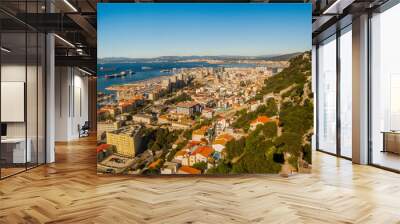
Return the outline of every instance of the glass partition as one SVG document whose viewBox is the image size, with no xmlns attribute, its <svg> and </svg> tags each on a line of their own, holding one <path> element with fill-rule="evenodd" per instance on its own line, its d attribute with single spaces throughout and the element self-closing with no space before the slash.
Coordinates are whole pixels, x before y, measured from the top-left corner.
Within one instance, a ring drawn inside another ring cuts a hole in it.
<svg viewBox="0 0 400 224">
<path fill-rule="evenodd" d="M 340 43 L 340 51 L 339 49 L 340 55 L 340 107 L 340 155 L 348 158 L 352 158 L 352 32 L 351 25 L 341 31 L 341 35 L 339 39 Z"/>
<path fill-rule="evenodd" d="M 0 66 L 1 95 L 0 100 L 1 141 L 0 148 L 0 178 L 4 178 L 37 166 L 41 164 L 45 163 L 45 68 L 45 35 L 39 31 L 15 18 L 10 14 L 6 14 L 0 11 L 0 45 L 1 49 Z M 42 13 L 44 1 L 1 1 L 0 7 L 14 10 L 21 15 L 26 12 L 31 13 Z"/>
<path fill-rule="evenodd" d="M 371 75 L 371 95 L 370 104 L 371 128 L 370 132 L 372 144 L 371 147 L 371 162 L 376 165 L 396 170 L 400 170 L 400 102 L 399 98 L 400 94 L 400 65 L 398 55 L 400 51 L 400 34 L 398 31 L 398 21 L 400 21 L 400 3 L 382 13 L 374 15 L 371 19 L 371 48 L 371 64 L 372 68 Z"/>
<path fill-rule="evenodd" d="M 324 151 L 331 153 L 336 153 L 336 91 L 336 53 L 336 36 L 334 35 L 319 45 L 317 54 L 318 54 L 318 92 L 317 98 L 318 112 L 318 149 Z"/>
<path fill-rule="evenodd" d="M 27 59 L 26 36 L 26 32 L 16 32 L 4 33 L 4 31 L 1 35 L 2 54 L 1 59 L 1 108 L 1 123 L 2 129 L 1 146 L 1 159 L 2 163 L 1 170 L 2 177 L 6 177 L 25 170 L 27 162 L 31 162 L 31 151 L 26 149 L 29 145 L 26 140 L 27 127 L 26 124 L 26 88 L 27 68 L 26 63 Z"/>
<path fill-rule="evenodd" d="M 37 64 L 38 60 L 38 51 L 37 47 L 38 37 L 37 33 L 31 32 L 27 32 L 27 50 L 28 54 L 27 69 L 27 89 L 26 100 L 27 105 L 26 109 L 27 113 L 27 141 L 28 143 L 27 150 L 31 151 L 30 156 L 31 158 L 27 165 L 28 168 L 33 167 L 37 165 L 37 156 L 38 158 L 37 149 L 38 144 L 37 134 L 38 130 L 37 129 L 38 125 L 37 124 L 38 120 L 37 119 L 38 115 L 37 110 L 37 104 L 38 90 L 37 86 L 38 72 L 38 68 Z"/>
</svg>

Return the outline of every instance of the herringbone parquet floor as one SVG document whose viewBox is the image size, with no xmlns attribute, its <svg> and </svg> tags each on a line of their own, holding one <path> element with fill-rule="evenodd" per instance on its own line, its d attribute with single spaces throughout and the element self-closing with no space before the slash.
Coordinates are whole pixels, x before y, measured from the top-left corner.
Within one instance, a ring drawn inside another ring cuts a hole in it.
<svg viewBox="0 0 400 224">
<path fill-rule="evenodd" d="M 153 178 L 117 177 L 96 176 L 95 166 L 94 139 L 90 138 L 82 141 L 57 145 L 57 163 L 40 167 L 10 178 L 0 181 L 0 223 L 142 223 L 296 223 L 400 223 L 400 175 L 367 166 L 352 165 L 351 162 L 320 153 L 314 153 L 314 167 L 311 175 L 297 175 L 286 178 L 269 175 L 241 176 L 221 178 L 187 177 L 182 178 L 172 177 Z"/>
</svg>

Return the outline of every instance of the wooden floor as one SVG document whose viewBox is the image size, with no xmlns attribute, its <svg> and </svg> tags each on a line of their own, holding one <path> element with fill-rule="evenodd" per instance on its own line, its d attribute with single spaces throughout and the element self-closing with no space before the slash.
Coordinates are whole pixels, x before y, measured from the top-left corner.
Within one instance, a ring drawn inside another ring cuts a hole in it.
<svg viewBox="0 0 400 224">
<path fill-rule="evenodd" d="M 314 166 L 312 174 L 297 175 L 287 178 L 269 175 L 246 176 L 225 178 L 187 178 L 164 178 L 104 177 L 96 175 L 95 166 L 94 139 L 87 139 L 83 141 L 57 145 L 57 163 L 40 167 L 0 181 L 0 223 L 152 223 L 325 223 L 400 223 L 400 175 L 372 167 L 353 165 L 348 161 L 320 153 L 315 153 L 313 158 Z"/>
</svg>

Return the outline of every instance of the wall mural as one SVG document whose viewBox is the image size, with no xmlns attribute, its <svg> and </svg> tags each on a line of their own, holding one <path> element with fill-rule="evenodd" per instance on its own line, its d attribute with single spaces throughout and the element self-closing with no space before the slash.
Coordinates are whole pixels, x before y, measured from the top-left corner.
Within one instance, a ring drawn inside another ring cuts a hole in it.
<svg viewBox="0 0 400 224">
<path fill-rule="evenodd" d="M 144 4 L 122 3 L 98 3 L 98 112 L 98 125 L 97 167 L 98 173 L 141 175 L 159 174 L 206 175 L 216 175 L 258 173 L 279 173 L 283 175 L 309 172 L 311 168 L 311 138 L 313 134 L 313 94 L 311 86 L 311 4 Z"/>
</svg>

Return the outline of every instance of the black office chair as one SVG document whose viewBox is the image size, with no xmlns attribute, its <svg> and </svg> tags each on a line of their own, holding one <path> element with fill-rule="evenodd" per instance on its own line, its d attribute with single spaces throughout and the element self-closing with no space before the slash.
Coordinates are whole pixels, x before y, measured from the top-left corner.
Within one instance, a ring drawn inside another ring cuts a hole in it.
<svg viewBox="0 0 400 224">
<path fill-rule="evenodd" d="M 89 121 L 85 121 L 84 125 L 81 128 L 79 124 L 78 126 L 79 132 L 79 138 L 84 137 L 88 137 L 89 135 L 90 126 Z"/>
</svg>

